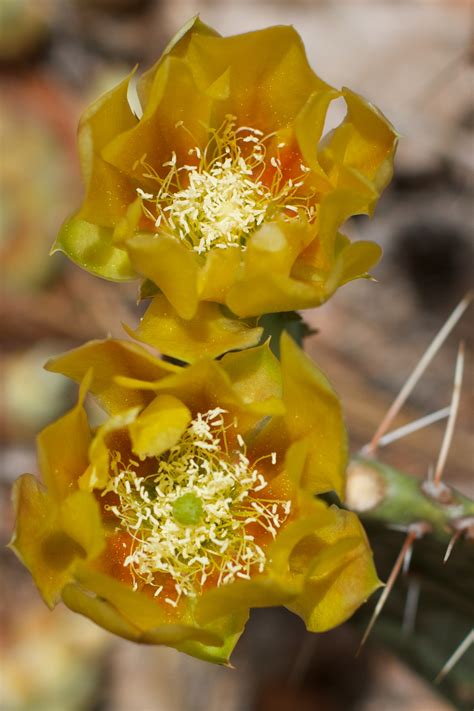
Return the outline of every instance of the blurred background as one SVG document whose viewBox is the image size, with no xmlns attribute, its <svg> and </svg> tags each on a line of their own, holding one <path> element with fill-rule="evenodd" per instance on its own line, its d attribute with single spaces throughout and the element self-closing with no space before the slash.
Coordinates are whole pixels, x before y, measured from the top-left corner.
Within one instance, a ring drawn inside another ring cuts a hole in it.
<svg viewBox="0 0 474 711">
<path fill-rule="evenodd" d="M 233 658 L 234 670 L 215 668 L 167 649 L 142 648 L 113 638 L 62 607 L 50 613 L 40 600 L 29 576 L 5 546 L 13 524 L 10 498 L 11 482 L 24 471 L 37 473 L 33 438 L 39 429 L 70 405 L 75 396 L 64 379 L 41 370 L 47 357 L 94 337 L 123 336 L 121 322 L 136 322 L 136 285 L 115 285 L 97 280 L 48 251 L 62 220 L 79 205 L 82 193 L 75 143 L 76 126 L 81 112 L 92 100 L 119 81 L 137 61 L 143 69 L 154 61 L 176 30 L 195 13 L 225 35 L 277 24 L 293 24 L 303 37 L 312 67 L 334 86 L 348 85 L 381 108 L 402 135 L 395 176 L 372 221 L 357 217 L 346 228 L 352 238 L 374 239 L 384 246 L 384 260 L 374 272 L 378 283 L 356 282 L 342 288 L 328 304 L 305 317 L 318 332 L 306 341 L 306 348 L 328 375 L 343 399 L 353 452 L 369 441 L 389 404 L 447 315 L 473 284 L 474 246 L 472 241 L 474 164 L 473 16 L 470 2 L 444 0 L 0 0 L 0 171 L 1 365 L 0 446 L 1 679 L 0 708 L 6 711 L 265 711 L 400 710 L 434 711 L 474 707 L 474 693 L 465 658 L 454 681 L 444 683 L 436 691 L 398 659 L 375 635 L 358 659 L 355 655 L 364 618 L 318 638 L 305 633 L 302 623 L 284 610 L 256 611 Z M 395 425 L 406 423 L 449 404 L 457 346 L 461 337 L 468 342 L 467 368 L 458 422 L 445 478 L 472 497 L 473 430 L 472 307 L 428 370 Z M 422 478 L 436 459 L 444 427 L 439 423 L 384 449 L 384 461 Z M 429 620 L 442 636 L 450 623 L 449 610 L 440 610 Z M 440 668 L 447 659 L 444 651 L 425 648 Z M 398 551 L 380 563 L 385 576 Z M 341 118 L 341 107 L 334 106 L 331 121 Z"/>
</svg>

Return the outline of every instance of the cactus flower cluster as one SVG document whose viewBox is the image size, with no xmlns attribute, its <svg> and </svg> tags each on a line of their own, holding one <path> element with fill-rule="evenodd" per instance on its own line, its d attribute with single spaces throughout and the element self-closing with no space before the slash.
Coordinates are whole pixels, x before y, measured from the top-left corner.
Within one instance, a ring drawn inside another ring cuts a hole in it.
<svg viewBox="0 0 474 711">
<path fill-rule="evenodd" d="M 60 601 L 117 635 L 143 643 L 168 645 L 200 658 L 226 664 L 253 607 L 284 605 L 302 617 L 310 631 L 325 631 L 346 620 L 379 584 L 366 536 L 355 514 L 326 503 L 319 495 L 332 491 L 343 497 L 347 447 L 340 403 L 328 380 L 286 333 L 281 337 L 279 360 L 262 340 L 258 319 L 265 314 L 318 306 L 349 280 L 366 276 L 381 254 L 377 244 L 351 241 L 339 231 L 351 214 L 371 214 L 391 175 L 397 135 L 379 110 L 348 89 L 335 90 L 311 70 L 299 35 L 291 27 L 274 27 L 225 39 L 195 18 L 176 35 L 155 65 L 138 79 L 139 116 L 127 100 L 132 75 L 86 110 L 79 126 L 79 152 L 86 190 L 83 205 L 62 227 L 54 246 L 92 274 L 115 281 L 141 279 L 140 294 L 151 301 L 137 329 L 126 327 L 131 340 L 93 341 L 49 361 L 46 367 L 79 383 L 81 392 L 74 408 L 39 434 L 38 450 L 42 481 L 27 473 L 15 483 L 16 527 L 11 546 L 31 572 L 42 597 L 50 607 Z M 342 124 L 324 136 L 325 117 L 332 101 L 343 97 L 348 111 Z M 99 427 L 90 426 L 83 400 L 89 393 L 105 411 Z"/>
</svg>

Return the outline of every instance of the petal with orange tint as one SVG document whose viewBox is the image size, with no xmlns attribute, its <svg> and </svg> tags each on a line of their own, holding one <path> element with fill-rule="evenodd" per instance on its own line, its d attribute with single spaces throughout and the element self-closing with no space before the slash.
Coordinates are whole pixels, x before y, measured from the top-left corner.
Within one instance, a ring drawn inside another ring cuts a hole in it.
<svg viewBox="0 0 474 711">
<path fill-rule="evenodd" d="M 150 177 L 149 165 L 159 174 L 169 172 L 163 165 L 170 160 L 173 152 L 177 155 L 179 165 L 189 161 L 188 151 L 196 146 L 205 147 L 207 140 L 213 98 L 197 88 L 190 66 L 181 59 L 168 55 L 157 69 L 143 116 L 138 124 L 129 130 L 117 133 L 102 150 L 104 160 L 151 192 L 157 187 L 156 181 Z"/>
<path fill-rule="evenodd" d="M 196 83 L 202 88 L 208 87 L 229 68 L 230 72 L 230 96 L 219 108 L 221 121 L 227 112 L 236 116 L 238 124 L 254 126 L 268 133 L 290 125 L 312 92 L 329 87 L 310 69 L 301 39 L 292 27 L 276 26 L 257 31 L 225 38 L 192 34 L 185 57 L 192 70 Z"/>
</svg>

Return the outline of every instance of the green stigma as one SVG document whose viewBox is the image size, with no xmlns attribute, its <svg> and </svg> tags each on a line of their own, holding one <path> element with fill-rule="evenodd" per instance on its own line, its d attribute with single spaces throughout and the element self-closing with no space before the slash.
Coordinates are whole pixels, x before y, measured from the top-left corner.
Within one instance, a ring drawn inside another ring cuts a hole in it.
<svg viewBox="0 0 474 711">
<path fill-rule="evenodd" d="M 201 499 L 194 493 L 191 492 L 184 494 L 174 501 L 173 506 L 173 518 L 179 523 L 183 525 L 197 525 L 201 519 L 203 512 L 203 507 Z"/>
</svg>

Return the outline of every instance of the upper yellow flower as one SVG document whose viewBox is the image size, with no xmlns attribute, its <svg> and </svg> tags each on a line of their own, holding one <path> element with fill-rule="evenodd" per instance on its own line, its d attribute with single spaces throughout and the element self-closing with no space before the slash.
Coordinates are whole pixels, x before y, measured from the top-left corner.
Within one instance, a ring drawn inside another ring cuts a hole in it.
<svg viewBox="0 0 474 711">
<path fill-rule="evenodd" d="M 162 292 L 177 319 L 196 320 L 200 302 L 219 303 L 241 318 L 311 307 L 324 302 L 341 284 L 365 274 L 380 256 L 379 246 L 368 242 L 352 243 L 337 230 L 354 213 L 372 213 L 379 196 L 390 179 L 397 137 L 391 126 L 378 110 L 348 89 L 335 90 L 319 78 L 309 66 L 300 37 L 292 27 L 279 26 L 224 39 L 196 18 L 180 31 L 157 62 L 137 83 L 142 116 L 136 117 L 127 100 L 130 77 L 87 109 L 79 127 L 79 149 L 87 193 L 81 209 L 62 228 L 55 246 L 92 273 L 116 280 L 145 277 L 147 296 Z M 347 115 L 340 127 L 323 137 L 329 103 L 342 96 L 347 106 Z"/>
<path fill-rule="evenodd" d="M 72 609 L 87 616 L 105 628 L 128 639 L 153 644 L 166 644 L 204 659 L 226 663 L 248 617 L 249 608 L 283 604 L 301 616 L 310 630 L 323 631 L 343 622 L 378 585 L 367 540 L 355 515 L 326 505 L 312 494 L 330 490 L 341 492 L 346 458 L 346 441 L 338 400 L 325 378 L 287 336 L 282 337 L 282 366 L 265 346 L 225 356 L 220 362 L 204 359 L 183 369 L 155 359 L 139 346 L 122 341 L 91 342 L 50 362 L 49 368 L 83 382 L 78 405 L 38 436 L 39 459 L 45 488 L 30 474 L 19 478 L 15 491 L 17 521 L 12 546 L 31 572 L 45 601 L 52 607 L 60 598 Z M 90 429 L 82 402 L 88 388 L 108 412 L 108 418 L 95 432 Z"/>
</svg>

